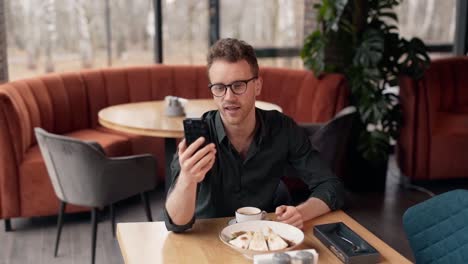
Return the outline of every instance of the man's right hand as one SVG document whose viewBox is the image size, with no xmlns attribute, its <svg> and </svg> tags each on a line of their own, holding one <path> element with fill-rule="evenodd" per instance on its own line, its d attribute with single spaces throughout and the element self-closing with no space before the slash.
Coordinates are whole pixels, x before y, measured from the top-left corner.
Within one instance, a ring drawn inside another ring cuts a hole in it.
<svg viewBox="0 0 468 264">
<path fill-rule="evenodd" d="M 186 225 L 193 218 L 195 210 L 196 190 L 197 184 L 203 180 L 206 174 L 212 167 L 215 161 L 216 153 L 215 145 L 212 143 L 200 149 L 204 141 L 204 138 L 200 138 L 187 147 L 185 138 L 178 146 L 178 152 L 180 167 L 181 169 L 177 181 L 177 183 L 166 201 L 166 206 L 167 212 L 174 225 Z"/>
<path fill-rule="evenodd" d="M 197 150 L 202 144 L 206 140 L 202 137 L 194 141 L 191 145 L 187 147 L 185 138 L 180 142 L 178 146 L 178 153 L 180 166 L 181 170 L 179 176 L 179 182 L 181 181 L 187 184 L 195 184 L 200 182 L 204 179 L 206 174 L 212 167 L 215 161 L 216 155 L 216 150 L 215 145 L 211 143 L 202 148 L 197 151 Z"/>
</svg>

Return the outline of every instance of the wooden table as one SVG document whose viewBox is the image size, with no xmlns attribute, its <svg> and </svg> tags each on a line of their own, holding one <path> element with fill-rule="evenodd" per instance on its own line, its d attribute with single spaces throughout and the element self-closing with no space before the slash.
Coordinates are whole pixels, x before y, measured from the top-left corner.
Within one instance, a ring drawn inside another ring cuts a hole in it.
<svg viewBox="0 0 468 264">
<path fill-rule="evenodd" d="M 187 117 L 201 117 L 202 114 L 208 111 L 217 109 L 213 99 L 190 99 L 184 105 L 186 116 L 174 117 L 169 117 L 165 115 L 165 111 L 166 101 L 156 101 L 132 103 L 111 106 L 100 110 L 98 114 L 99 122 L 102 126 L 118 131 L 141 135 L 159 137 L 165 138 L 166 176 L 170 174 L 170 163 L 176 150 L 176 139 L 184 137 L 183 123 L 183 119 Z M 256 101 L 256 107 L 267 110 L 275 110 L 282 111 L 281 107 L 277 105 L 261 101 Z M 166 181 L 166 187 L 169 182 L 170 181 Z"/>
<path fill-rule="evenodd" d="M 231 218 L 216 218 L 210 219 L 197 220 L 192 230 L 188 232 L 180 234 L 168 232 L 163 222 L 133 223 L 118 223 L 117 228 L 117 237 L 124 260 L 126 264 L 163 263 L 253 263 L 238 252 L 223 244 L 217 236 Z M 295 249 L 315 248 L 319 254 L 319 263 L 343 263 L 313 235 L 313 226 L 320 224 L 336 222 L 343 222 L 367 241 L 381 253 L 382 257 L 381 263 L 396 263 L 401 264 L 412 263 L 402 256 L 342 211 L 336 211 L 307 222 L 304 227 L 305 239 L 302 245 Z"/>
</svg>

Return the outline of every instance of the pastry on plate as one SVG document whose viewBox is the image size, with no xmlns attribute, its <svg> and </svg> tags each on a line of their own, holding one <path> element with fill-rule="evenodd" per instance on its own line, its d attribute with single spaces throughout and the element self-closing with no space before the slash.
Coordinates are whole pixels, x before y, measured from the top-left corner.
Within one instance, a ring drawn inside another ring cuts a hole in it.
<svg viewBox="0 0 468 264">
<path fill-rule="evenodd" d="M 251 240 L 248 248 L 249 250 L 262 251 L 268 251 L 268 248 L 263 232 L 259 231 L 256 231 L 253 236 L 252 240 Z"/>
<path fill-rule="evenodd" d="M 237 236 L 229 241 L 230 244 L 239 248 L 246 249 L 247 249 L 251 241 L 253 236 L 253 232 L 248 231 L 246 232 L 242 232 L 242 234 L 237 234 Z"/>
<path fill-rule="evenodd" d="M 268 227 L 267 230 L 267 241 L 269 250 L 279 250 L 284 249 L 288 247 L 288 245 L 284 240 L 284 239 L 279 236 L 279 235 L 272 231 L 272 229 Z"/>
</svg>

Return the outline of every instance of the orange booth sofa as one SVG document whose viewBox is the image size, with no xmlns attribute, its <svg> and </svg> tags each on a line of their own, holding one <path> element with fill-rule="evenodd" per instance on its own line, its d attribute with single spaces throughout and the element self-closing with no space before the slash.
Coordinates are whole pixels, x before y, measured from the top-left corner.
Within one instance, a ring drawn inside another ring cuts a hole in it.
<svg viewBox="0 0 468 264">
<path fill-rule="evenodd" d="M 50 181 L 33 132 L 33 127 L 41 127 L 50 132 L 96 142 L 102 146 L 108 156 L 118 156 L 143 153 L 152 153 L 158 158 L 158 176 L 164 179 L 164 139 L 132 135 L 116 132 L 98 125 L 98 110 L 109 106 L 132 102 L 162 100 L 167 94 L 187 98 L 212 98 L 208 86 L 206 66 L 183 66 L 153 65 L 136 67 L 100 69 L 48 75 L 6 83 L 0 86 L 0 218 L 7 219 L 11 218 L 53 215 L 57 213 L 59 204 Z M 348 92 L 343 77 L 339 75 L 327 75 L 318 80 L 311 71 L 264 67 L 260 74 L 264 80 L 264 87 L 258 99 L 274 103 L 282 107 L 284 113 L 291 116 L 298 122 L 323 122 L 329 120 L 340 110 L 346 106 Z M 86 208 L 68 206 L 66 212 L 73 212 L 87 210 Z"/>
<path fill-rule="evenodd" d="M 403 124 L 398 144 L 398 163 L 403 175 L 411 181 L 421 181 L 445 179 L 468 178 L 468 57 L 453 57 L 434 60 L 424 75 L 422 79 L 416 81 L 409 78 L 400 78 L 400 95 L 403 114 Z"/>
</svg>

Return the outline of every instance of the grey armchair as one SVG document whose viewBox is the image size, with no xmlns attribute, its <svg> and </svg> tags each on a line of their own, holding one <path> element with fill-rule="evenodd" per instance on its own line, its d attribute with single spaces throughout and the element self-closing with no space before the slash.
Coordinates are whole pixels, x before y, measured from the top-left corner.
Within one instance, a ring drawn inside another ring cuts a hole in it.
<svg viewBox="0 0 468 264">
<path fill-rule="evenodd" d="M 348 106 L 340 111 L 334 118 L 326 123 L 303 123 L 299 124 L 306 132 L 313 146 L 318 150 L 323 161 L 327 163 L 335 174 L 340 178 L 344 179 L 345 163 L 346 153 L 352 124 L 355 117 L 356 109 L 354 106 Z M 288 175 L 284 181 L 290 191 L 293 204 L 298 204 L 309 197 L 309 191 L 306 186 L 301 180 L 294 177 L 288 177 L 296 174 L 293 168 L 288 167 L 286 170 L 286 175 Z"/>
<path fill-rule="evenodd" d="M 322 159 L 329 164 L 333 171 L 338 177 L 343 178 L 345 162 L 345 156 L 348 144 L 349 137 L 353 120 L 357 109 L 353 106 L 348 106 L 340 111 L 333 119 L 324 124 L 310 123 L 303 123 L 299 125 L 304 128 L 310 139 L 312 144 L 316 147 L 319 152 Z"/>
<path fill-rule="evenodd" d="M 40 128 L 35 128 L 35 134 L 49 174 L 55 193 L 61 202 L 58 216 L 57 233 L 54 253 L 56 257 L 58 248 L 63 221 L 63 216 L 67 203 L 93 208 L 91 212 L 92 224 L 92 250 L 91 263 L 95 262 L 95 256 L 98 209 L 109 205 L 110 209 L 112 229 L 115 235 L 115 220 L 113 204 L 118 201 L 140 193 L 148 221 L 152 221 L 151 212 L 148 199 L 147 192 L 155 188 L 156 184 L 156 162 L 152 155 L 148 154 L 114 158 L 107 158 L 100 145 L 94 142 L 86 142 L 72 138 L 49 133 Z"/>
</svg>

